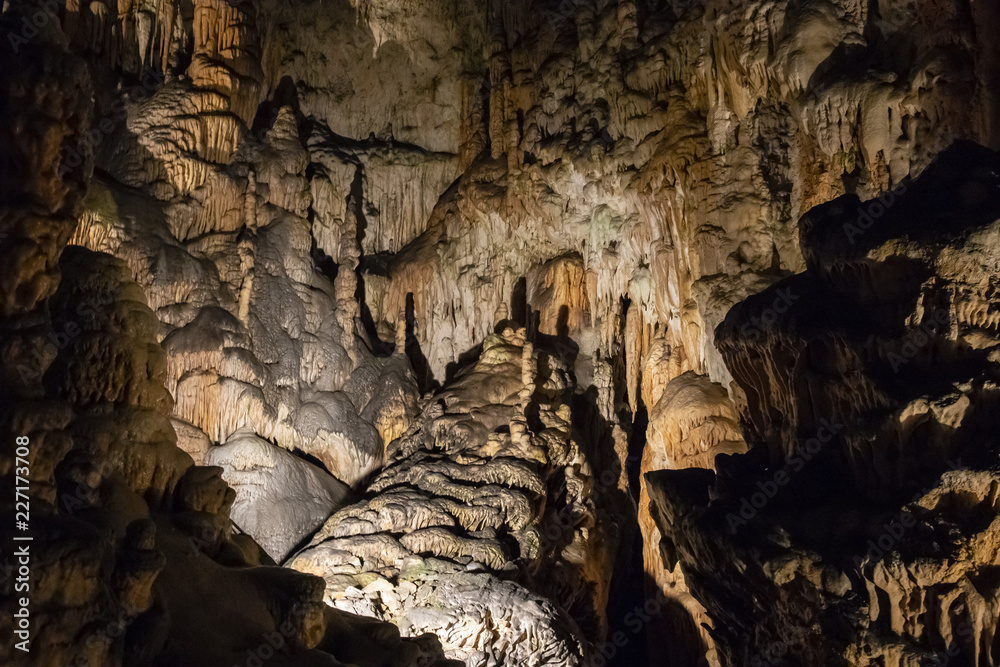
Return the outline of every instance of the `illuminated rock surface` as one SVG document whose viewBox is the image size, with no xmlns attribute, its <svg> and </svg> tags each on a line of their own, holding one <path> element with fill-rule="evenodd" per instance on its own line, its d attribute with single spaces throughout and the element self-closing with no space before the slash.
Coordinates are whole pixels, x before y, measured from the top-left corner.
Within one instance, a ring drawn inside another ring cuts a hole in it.
<svg viewBox="0 0 1000 667">
<path fill-rule="evenodd" d="M 349 498 L 348 488 L 321 469 L 262 439 L 247 431 L 237 431 L 224 445 L 210 448 L 204 465 L 222 467 L 222 478 L 235 490 L 235 499 L 230 515 L 234 522 L 241 530 L 250 534 L 271 558 L 280 563 L 301 541 L 314 533 L 331 513 L 345 504 Z"/>
<path fill-rule="evenodd" d="M 35 571 L 33 653 L 11 648 L 12 562 L 4 550 L 0 663 L 48 665 L 434 665 L 453 658 L 467 665 L 725 664 L 918 665 L 955 645 L 954 664 L 998 665 L 993 411 L 996 309 L 996 155 L 967 143 L 935 168 L 928 165 L 958 139 L 1000 149 L 1000 11 L 993 2 L 878 0 L 509 0 L 316 0 L 74 1 L 55 9 L 39 0 L 8 0 L 0 6 L 0 361 L 3 438 L 30 437 Z M 12 449 L 0 453 L 0 539 L 13 530 Z M 915 522 L 878 553 L 865 546 L 902 515 Z M 775 481 L 808 444 L 819 447 L 800 473 Z"/>
</svg>

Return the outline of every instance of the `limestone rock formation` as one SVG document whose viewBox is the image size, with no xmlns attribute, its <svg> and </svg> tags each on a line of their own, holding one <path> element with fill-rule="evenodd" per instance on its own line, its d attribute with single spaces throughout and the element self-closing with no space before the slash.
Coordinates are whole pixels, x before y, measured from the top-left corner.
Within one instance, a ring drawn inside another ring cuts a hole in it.
<svg viewBox="0 0 1000 667">
<path fill-rule="evenodd" d="M 236 493 L 230 516 L 240 529 L 250 534 L 267 554 L 279 564 L 303 539 L 313 534 L 334 511 L 346 504 L 350 496 L 348 488 L 321 469 L 258 437 L 248 430 L 241 430 L 229 438 L 224 445 L 211 448 L 206 457 L 205 465 L 222 467 L 222 477 Z"/>
<path fill-rule="evenodd" d="M 995 331 L 994 155 L 968 146 L 931 166 L 958 139 L 1000 149 L 1000 10 L 992 0 L 450 0 L 121 0 L 5 0 L 0 6 L 0 388 L 4 438 L 28 437 L 39 550 L 35 664 L 442 664 L 444 652 L 467 665 L 736 664 L 911 665 L 958 646 L 957 663 L 996 663 L 990 415 Z M 879 548 L 882 526 L 899 512 L 921 526 Z M 5 578 L 0 661 L 30 660 L 8 648 L 11 578 Z M 782 482 L 771 476 L 795 459 L 806 469 Z M 3 479 L 0 518 L 15 510 Z M 0 471 L 23 468 L 3 449 Z M 317 576 L 261 565 L 275 559 Z"/>
<path fill-rule="evenodd" d="M 616 551 L 604 542 L 609 530 L 589 491 L 593 482 L 587 444 L 574 440 L 569 401 L 574 389 L 564 363 L 526 342 L 524 329 L 488 335 L 478 360 L 439 392 L 428 397 L 410 429 L 390 445 L 386 467 L 367 488 L 367 498 L 332 515 L 307 548 L 290 560 L 292 568 L 326 577 L 326 599 L 336 608 L 393 621 L 408 633 L 436 632 L 448 655 L 474 667 L 505 664 L 535 665 L 584 665 L 588 646 L 578 624 L 599 629 L 605 625 L 604 613 Z"/>
<path fill-rule="evenodd" d="M 691 369 L 728 384 L 728 374 L 712 343 L 712 332 L 730 306 L 803 265 L 794 224 L 806 210 L 848 191 L 871 198 L 925 167 L 933 156 L 958 137 L 1000 142 L 991 127 L 996 111 L 988 91 L 995 87 L 996 47 L 980 37 L 990 31 L 990 10 L 967 11 L 963 2 L 942 2 L 920 12 L 905 3 L 671 2 L 610 1 L 545 3 L 522 0 L 489 6 L 489 94 L 486 133 L 489 150 L 444 194 L 422 235 L 370 270 L 366 298 L 375 320 L 391 330 L 412 291 L 420 344 L 436 375 L 491 330 L 497 309 L 519 301 L 519 281 L 557 258 L 577 253 L 586 273 L 565 304 L 570 312 L 583 300 L 600 335 L 581 337 L 581 356 L 624 356 L 634 412 L 643 359 L 658 339 L 672 349 L 673 377 Z"/>
<path fill-rule="evenodd" d="M 960 144 L 947 151 L 917 179 L 904 182 L 895 193 L 862 203 L 848 195 L 810 211 L 800 223 L 802 245 L 809 269 L 734 307 L 716 333 L 719 347 L 745 397 L 741 411 L 750 453 L 719 458 L 716 475 L 707 470 L 663 471 L 646 475 L 653 511 L 663 537 L 658 545 L 666 563 L 678 562 L 692 591 L 715 621 L 712 633 L 723 665 L 749 664 L 755 657 L 779 664 L 923 665 L 942 660 L 981 665 L 997 665 L 998 583 L 987 575 L 1000 564 L 996 529 L 997 449 L 992 424 L 996 401 L 994 352 L 998 344 L 993 313 L 1000 206 L 1000 155 L 976 145 Z"/>
<path fill-rule="evenodd" d="M 719 664 L 711 634 L 712 621 L 699 601 L 691 595 L 682 570 L 674 558 L 665 558 L 659 547 L 664 538 L 649 508 L 650 499 L 646 474 L 655 471 L 695 468 L 714 469 L 716 456 L 744 453 L 746 449 L 734 406 L 725 390 L 705 377 L 688 372 L 675 378 L 658 390 L 654 385 L 646 399 L 647 404 L 653 404 L 647 429 L 647 440 L 641 463 L 639 522 L 643 535 L 643 564 L 655 587 L 649 597 L 660 596 L 674 603 L 662 613 L 656 624 L 658 630 L 672 639 L 663 643 L 656 634 L 650 644 L 650 658 L 669 664 L 691 664 L 703 658 L 710 664 Z M 656 378 L 655 369 L 647 366 L 646 377 Z M 660 359 L 654 354 L 650 360 L 655 364 Z"/>
<path fill-rule="evenodd" d="M 335 286 L 311 263 L 309 223 L 302 217 L 310 200 L 308 183 L 300 177 L 280 181 L 272 177 L 259 211 L 253 191 L 239 207 L 247 217 L 241 230 L 200 231 L 196 240 L 171 227 L 170 215 L 190 215 L 186 208 L 176 214 L 153 198 L 127 191 L 109 183 L 94 183 L 75 240 L 92 248 L 124 256 L 135 277 L 144 285 L 161 322 L 159 336 L 168 358 L 168 386 L 176 401 L 175 416 L 191 429 L 201 430 L 210 441 L 223 442 L 242 427 L 317 458 L 339 479 L 353 486 L 381 465 L 383 444 L 380 429 L 388 435 L 403 428 L 415 397 L 403 371 L 373 357 L 355 337 L 351 321 L 346 332 L 339 320 Z M 269 153 L 283 132 L 292 133 L 279 141 L 298 142 L 294 125 L 283 112 L 267 136 L 258 170 L 284 158 Z M 287 157 L 300 172 L 307 161 L 301 146 Z"/>
<path fill-rule="evenodd" d="M 0 662 L 12 665 L 215 665 L 267 659 L 270 664 L 342 665 L 341 657 L 366 665 L 445 665 L 433 640 L 403 641 L 392 627 L 359 621 L 323 607 L 321 580 L 276 567 L 260 567 L 260 551 L 251 538 L 234 532 L 228 513 L 235 497 L 216 468 L 197 467 L 178 446 L 169 416 L 173 400 L 164 385 L 168 361 L 155 336 L 160 325 L 123 260 L 77 247 L 65 250 L 91 173 L 92 161 L 62 162 L 83 133 L 89 116 L 90 84 L 83 61 L 67 53 L 57 27 L 51 26 L 22 51 L 0 44 L 5 64 L 0 80 L 6 158 L 1 164 L 3 242 L 14 245 L 5 255 L 16 259 L 1 290 L 4 315 L 0 337 L 3 405 L 0 420 L 4 441 L 16 444 L 0 451 L 3 560 Z M 15 8 L 0 17 L 5 30 L 15 30 L 15 18 L 32 17 L 29 8 Z M 367 656 L 357 650 L 363 644 L 375 645 Z"/>
</svg>

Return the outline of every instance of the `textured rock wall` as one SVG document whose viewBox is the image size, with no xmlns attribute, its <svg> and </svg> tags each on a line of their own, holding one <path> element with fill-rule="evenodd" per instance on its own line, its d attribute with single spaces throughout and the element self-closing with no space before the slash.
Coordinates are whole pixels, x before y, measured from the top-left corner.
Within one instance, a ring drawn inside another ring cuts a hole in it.
<svg viewBox="0 0 1000 667">
<path fill-rule="evenodd" d="M 875 303 L 894 305 L 900 278 L 862 269 L 816 271 L 838 242 L 813 238 L 816 216 L 838 217 L 823 203 L 895 192 L 958 137 L 997 147 L 998 49 L 991 37 L 999 19 L 993 3 L 935 0 L 921 2 L 549 0 L 486 3 L 364 0 L 118 3 L 83 0 L 52 13 L 29 3 L 5 3 L 5 58 L 0 194 L 5 224 L 0 282 L 10 333 L 0 351 L 14 390 L 35 397 L 41 386 L 64 403 L 143 401 L 145 426 L 133 428 L 177 459 L 173 440 L 198 463 L 217 462 L 235 492 L 209 514 L 235 517 L 269 553 L 324 577 L 327 602 L 400 623 L 403 632 L 435 631 L 449 653 L 473 664 L 501 664 L 506 653 L 543 664 L 580 663 L 617 623 L 606 615 L 611 579 L 622 575 L 637 515 L 645 538 L 644 561 L 651 584 L 680 604 L 666 626 L 681 661 L 706 649 L 709 662 L 746 659 L 731 637 L 747 623 L 733 598 L 686 580 L 684 539 L 700 544 L 701 527 L 676 528 L 659 487 L 630 484 L 628 472 L 712 466 L 716 454 L 743 451 L 729 396 L 739 404 L 751 460 L 781 461 L 823 416 L 850 415 L 852 437 L 837 471 L 892 498 L 905 480 L 940 465 L 965 401 L 914 403 L 901 421 L 920 426 L 921 449 L 873 449 L 857 421 L 890 403 L 860 372 L 827 395 L 821 377 L 797 375 L 801 331 L 769 347 L 760 342 L 773 323 L 802 301 L 895 285 Z M 120 340 L 94 331 L 62 350 L 35 313 L 56 290 L 58 249 L 69 243 L 114 256 L 124 264 L 73 254 L 75 270 L 113 274 L 125 296 L 100 304 L 130 322 Z M 767 291 L 767 305 L 715 330 L 734 304 L 809 266 L 801 292 Z M 954 307 L 965 321 L 992 323 L 989 287 L 974 284 Z M 833 374 L 845 369 L 840 338 L 810 347 L 808 362 Z M 462 605 L 470 585 L 496 592 L 467 617 L 427 611 Z M 812 605 L 792 601 L 782 618 L 757 633 L 780 638 Z M 276 521 L 267 503 L 291 503 L 298 492 L 310 500 L 294 521 Z M 523 603 L 537 612 L 523 644 L 513 609 Z M 47 11 L 45 36 L 28 36 L 20 19 Z M 730 577 L 729 555 L 706 550 L 704 566 Z M 528 545 L 530 536 L 551 526 L 568 543 Z M 737 456 L 719 468 L 719 480 L 745 477 Z M 507 485 L 510 464 L 538 483 Z M 537 368 L 518 377 L 516 349 Z M 816 400 L 814 417 L 800 417 L 798 402 Z M 93 422 L 105 440 L 123 427 Z M 39 51 L 50 42 L 75 58 Z M 482 476 L 495 463 L 502 482 Z"/>
<path fill-rule="evenodd" d="M 735 408 L 724 388 L 703 376 L 688 372 L 671 380 L 665 387 L 654 388 L 645 398 L 645 403 L 653 405 L 646 433 L 647 440 L 640 466 L 640 494 L 638 519 L 643 537 L 643 566 L 651 581 L 646 594 L 653 600 L 658 593 L 680 607 L 669 606 L 658 616 L 649 644 L 651 664 L 693 664 L 703 657 L 710 664 L 719 664 L 711 632 L 712 620 L 701 603 L 691 595 L 682 569 L 674 558 L 664 556 L 660 547 L 664 537 L 650 508 L 650 499 L 646 472 L 695 468 L 714 469 L 716 456 L 744 453 L 746 449 Z M 647 377 L 655 377 L 655 373 L 647 373 Z M 669 643 L 661 639 L 670 636 Z"/>
<path fill-rule="evenodd" d="M 387 285 L 374 275 L 367 296 L 375 320 L 394 321 L 412 291 L 423 350 L 436 374 L 493 328 L 496 311 L 516 300 L 518 281 L 557 256 L 579 252 L 584 264 L 587 303 L 599 335 L 584 338 L 586 356 L 626 356 L 631 403 L 635 410 L 643 360 L 659 338 L 671 349 L 671 377 L 690 369 L 729 382 L 726 371 L 711 343 L 711 332 L 731 305 L 802 265 L 794 223 L 809 208 L 848 191 L 871 197 L 925 167 L 931 158 L 958 136 L 997 142 L 990 129 L 993 47 L 984 38 L 990 18 L 959 3 L 924 3 L 918 8 L 892 3 L 745 3 L 521 2 L 490 5 L 488 150 L 443 198 L 426 232 L 390 260 Z"/>
<path fill-rule="evenodd" d="M 598 524 L 587 449 L 573 439 L 570 402 L 574 388 L 560 359 L 536 351 L 521 331 L 488 336 L 478 361 L 441 392 L 428 399 L 413 426 L 391 446 L 386 469 L 367 487 L 368 498 L 332 515 L 307 548 L 291 559 L 291 567 L 326 577 L 328 599 L 337 608 L 392 620 L 412 633 L 431 631 L 441 636 L 447 653 L 471 666 L 503 664 L 544 665 L 579 665 L 586 655 L 585 638 L 569 611 L 600 633 L 606 625 L 604 615 L 615 552 L 605 526 Z"/>
<path fill-rule="evenodd" d="M 222 481 L 219 468 L 200 468 L 178 447 L 169 416 L 173 401 L 164 385 L 169 360 L 155 338 L 160 325 L 123 260 L 77 247 L 62 251 L 73 230 L 94 161 L 65 159 L 86 139 L 92 105 L 91 84 L 84 61 L 67 53 L 59 28 L 51 24 L 25 48 L 0 51 L 5 66 L 0 77 L 0 126 L 4 127 L 0 221 L 5 261 L 0 338 L 3 406 L 0 428 L 7 443 L 0 456 L 4 544 L 28 551 L 30 576 L 21 576 L 22 557 L 4 547 L 0 661 L 13 665 L 222 665 L 269 657 L 269 664 L 364 665 L 446 665 L 435 640 L 403 641 L 392 626 L 365 622 L 322 605 L 322 580 L 274 567 L 260 567 L 262 554 L 251 538 L 236 531 L 228 516 L 236 494 Z M 20 597 L 30 598 L 30 651 L 14 647 Z M 37 10 L 30 7 L 8 9 L 0 18 L 6 35 Z M 15 509 L 29 517 L 26 542 L 14 542 Z M 15 489 L 27 494 L 26 509 L 15 505 Z"/>
<path fill-rule="evenodd" d="M 799 225 L 808 269 L 737 305 L 716 332 L 719 346 L 746 398 L 741 411 L 750 453 L 718 459 L 716 471 L 663 471 L 647 475 L 654 516 L 663 535 L 659 550 L 679 562 L 692 591 L 715 621 L 713 635 L 723 665 L 750 664 L 755 657 L 779 664 L 877 665 L 998 664 L 997 581 L 989 576 L 1000 562 L 996 534 L 997 448 L 992 423 L 996 408 L 994 284 L 998 278 L 995 247 L 1000 205 L 1000 156 L 980 146 L 961 144 L 945 153 L 917 179 L 904 182 L 894 195 L 862 202 L 849 194 L 808 212 Z M 745 326 L 767 315 L 775 324 L 746 335 Z M 776 311 L 774 301 L 787 295 L 793 304 Z"/>
<path fill-rule="evenodd" d="M 155 23 L 173 27 L 145 45 L 124 38 L 105 46 L 66 18 L 81 51 L 118 50 L 101 76 L 142 70 L 144 54 L 158 44 L 162 83 L 137 100 L 117 101 L 127 118 L 99 145 L 99 165 L 115 179 L 153 197 L 141 218 L 162 218 L 170 236 L 115 219 L 106 197 L 87 207 L 79 242 L 125 256 L 146 245 L 130 262 L 137 280 L 149 288 L 166 333 L 188 327 L 214 301 L 237 319 L 247 319 L 246 341 L 224 344 L 243 357 L 191 367 L 198 356 L 218 354 L 182 345 L 183 338 L 200 338 L 197 326 L 168 345 L 179 417 L 220 442 L 241 426 L 319 457 L 343 480 L 355 485 L 381 463 L 370 430 L 358 422 L 349 433 L 296 424 L 298 413 L 322 411 L 337 421 L 368 409 L 364 396 L 312 396 L 343 391 L 350 375 L 371 362 L 355 344 L 348 311 L 342 336 L 310 313 L 331 308 L 317 302 L 306 245 L 339 266 L 359 266 L 368 325 L 388 345 L 404 320 L 413 320 L 421 382 L 445 380 L 448 366 L 477 346 L 504 316 L 551 330 L 564 306 L 579 350 L 576 370 L 584 387 L 605 360 L 625 370 L 620 385 L 634 413 L 642 400 L 643 370 L 652 354 L 661 357 L 665 379 L 693 370 L 728 385 L 729 375 L 713 347 L 711 331 L 732 304 L 803 266 L 793 223 L 803 211 L 847 191 L 871 197 L 916 172 L 957 136 L 990 142 L 996 49 L 976 38 L 992 20 L 988 10 L 947 3 L 924 6 L 758 3 L 736 10 L 723 2 L 661 5 L 608 2 L 514 3 L 480 6 L 333 2 L 301 8 L 281 3 L 169 11 Z M 277 320 L 257 304 L 271 303 L 288 289 L 297 290 L 306 313 Z M 298 356 L 307 367 L 319 353 L 327 378 L 274 363 Z M 273 267 L 261 246 L 270 244 L 286 264 L 298 256 L 304 265 Z M 232 330 L 218 311 L 203 314 L 200 325 Z M 237 406 L 221 415 L 195 414 L 209 405 Z M 353 295 L 353 277 L 343 276 L 339 300 Z M 133 33 L 127 12 L 112 33 Z M 575 257 L 571 276 L 556 265 Z M 334 462 L 331 449 L 351 451 Z"/>
</svg>

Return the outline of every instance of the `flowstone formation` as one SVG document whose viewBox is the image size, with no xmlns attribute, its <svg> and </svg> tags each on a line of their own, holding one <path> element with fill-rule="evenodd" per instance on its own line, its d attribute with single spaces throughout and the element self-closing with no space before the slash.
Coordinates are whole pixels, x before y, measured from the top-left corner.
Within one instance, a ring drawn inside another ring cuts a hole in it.
<svg viewBox="0 0 1000 667">
<path fill-rule="evenodd" d="M 1000 275 L 995 253 L 1000 241 L 1000 155 L 976 145 L 960 144 L 946 152 L 917 179 L 902 183 L 896 192 L 864 203 L 848 195 L 811 210 L 799 224 L 807 270 L 735 306 L 717 332 L 717 342 L 744 397 L 741 413 L 750 453 L 719 458 L 716 473 L 700 470 L 651 472 L 646 482 L 662 537 L 659 547 L 666 561 L 679 563 L 692 592 L 714 620 L 713 636 L 723 666 L 753 664 L 754 659 L 779 664 L 869 665 L 1000 664 L 1000 586 L 995 574 L 1000 565 L 998 447 L 993 424 L 998 402 L 996 290 Z M 772 320 L 765 329 L 751 323 Z"/>
<path fill-rule="evenodd" d="M 234 522 L 244 531 L 253 536 L 262 549 L 276 562 L 282 562 L 306 535 L 314 534 L 330 515 L 349 501 L 351 493 L 346 486 L 320 468 L 255 435 L 248 429 L 239 430 L 221 446 L 211 447 L 203 464 L 221 468 L 223 477 L 235 492 L 235 501 L 230 514 Z"/>
<path fill-rule="evenodd" d="M 309 185 L 303 174 L 309 162 L 289 107 L 280 107 L 273 125 L 259 140 L 249 137 L 232 169 L 242 176 L 241 188 L 252 188 L 235 202 L 235 222 L 217 221 L 195 232 L 178 226 L 190 220 L 193 203 L 184 200 L 167 205 L 155 198 L 100 179 L 92 185 L 74 241 L 124 258 L 138 281 L 143 285 L 160 321 L 158 334 L 168 358 L 168 387 L 176 401 L 174 416 L 185 438 L 182 445 L 195 456 L 204 456 L 204 441 L 222 443 L 242 428 L 313 457 L 338 479 L 353 487 L 382 465 L 383 442 L 396 436 L 415 408 L 416 390 L 404 367 L 377 359 L 356 334 L 356 282 L 351 268 L 345 265 L 333 282 L 318 269 L 310 252 L 314 242 L 306 216 L 311 200 Z M 165 88 L 144 103 L 147 112 L 161 102 Z M 257 173 L 263 181 L 259 188 L 253 185 Z"/>
<path fill-rule="evenodd" d="M 522 330 L 488 335 L 478 359 L 438 393 L 428 396 L 414 424 L 390 446 L 386 467 L 366 489 L 367 499 L 334 513 L 306 548 L 289 561 L 292 568 L 326 577 L 326 599 L 336 608 L 394 621 L 407 634 L 433 632 L 441 637 L 446 653 L 472 667 L 499 665 L 582 665 L 588 652 L 587 634 L 605 632 L 608 590 L 618 549 L 601 495 L 593 493 L 592 465 L 598 463 L 600 439 L 590 432 L 581 443 L 571 424 L 573 384 L 564 362 L 557 357 L 535 349 Z"/>
</svg>

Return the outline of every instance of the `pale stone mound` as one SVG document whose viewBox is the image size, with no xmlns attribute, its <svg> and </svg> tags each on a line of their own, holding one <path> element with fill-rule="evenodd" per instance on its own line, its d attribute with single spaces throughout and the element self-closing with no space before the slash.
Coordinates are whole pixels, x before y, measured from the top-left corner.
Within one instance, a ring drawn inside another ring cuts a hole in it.
<svg viewBox="0 0 1000 667">
<path fill-rule="evenodd" d="M 334 511 L 346 504 L 350 496 L 349 488 L 321 469 L 258 437 L 249 430 L 241 429 L 231 436 L 224 445 L 212 448 L 206 456 L 205 465 L 222 467 L 222 478 L 237 492 L 230 516 L 240 529 L 249 534 L 274 561 L 280 563 L 297 544 L 313 534 Z"/>
</svg>

